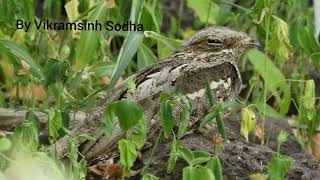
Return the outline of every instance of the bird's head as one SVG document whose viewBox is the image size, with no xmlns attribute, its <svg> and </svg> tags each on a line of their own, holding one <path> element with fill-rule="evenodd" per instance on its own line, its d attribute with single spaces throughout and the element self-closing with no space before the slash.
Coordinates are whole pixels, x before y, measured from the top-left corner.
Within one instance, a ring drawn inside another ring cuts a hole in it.
<svg viewBox="0 0 320 180">
<path fill-rule="evenodd" d="M 246 34 L 242 32 L 235 31 L 225 27 L 210 27 L 202 30 L 193 35 L 191 38 L 183 42 L 179 48 L 177 49 L 176 53 L 186 53 L 194 58 L 198 58 L 202 60 L 208 61 L 225 60 L 229 61 L 238 62 L 242 54 L 247 50 L 254 47 L 260 45 L 257 41 Z"/>
</svg>

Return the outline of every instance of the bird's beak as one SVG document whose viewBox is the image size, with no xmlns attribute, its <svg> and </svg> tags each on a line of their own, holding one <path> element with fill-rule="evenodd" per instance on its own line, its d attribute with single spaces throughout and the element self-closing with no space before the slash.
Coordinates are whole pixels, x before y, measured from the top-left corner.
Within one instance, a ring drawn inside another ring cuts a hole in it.
<svg viewBox="0 0 320 180">
<path fill-rule="evenodd" d="M 254 38 L 249 37 L 249 38 L 245 40 L 244 44 L 245 44 L 250 48 L 254 48 L 255 47 L 259 48 L 263 46 L 259 43 L 259 41 Z"/>
</svg>

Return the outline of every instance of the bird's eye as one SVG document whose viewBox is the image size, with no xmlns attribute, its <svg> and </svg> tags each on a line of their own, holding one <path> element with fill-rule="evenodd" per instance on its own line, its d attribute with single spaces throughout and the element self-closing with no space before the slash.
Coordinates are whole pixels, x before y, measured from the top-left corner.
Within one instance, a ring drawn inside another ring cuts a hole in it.
<svg viewBox="0 0 320 180">
<path fill-rule="evenodd" d="M 211 38 L 210 37 L 207 41 L 209 45 L 221 45 L 222 43 L 223 42 L 219 39 L 217 39 L 215 38 L 216 39 Z"/>
</svg>

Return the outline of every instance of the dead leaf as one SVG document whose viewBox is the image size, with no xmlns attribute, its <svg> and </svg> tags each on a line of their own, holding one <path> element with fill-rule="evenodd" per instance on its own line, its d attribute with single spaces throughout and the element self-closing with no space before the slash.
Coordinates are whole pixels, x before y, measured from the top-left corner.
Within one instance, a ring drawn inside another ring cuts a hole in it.
<svg viewBox="0 0 320 180">
<path fill-rule="evenodd" d="M 263 135 L 263 131 L 261 127 L 261 124 L 260 124 L 256 126 L 255 132 L 255 136 L 260 140 L 262 139 Z"/>
<path fill-rule="evenodd" d="M 110 8 L 115 8 L 116 6 L 115 0 L 107 0 L 106 2 L 107 8 L 112 9 Z"/>
</svg>

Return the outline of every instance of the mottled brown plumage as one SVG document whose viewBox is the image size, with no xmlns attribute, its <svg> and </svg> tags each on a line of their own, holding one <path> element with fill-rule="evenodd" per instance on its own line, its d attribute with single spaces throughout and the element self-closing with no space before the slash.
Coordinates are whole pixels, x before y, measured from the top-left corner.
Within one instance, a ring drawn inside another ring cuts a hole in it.
<svg viewBox="0 0 320 180">
<path fill-rule="evenodd" d="M 206 103 L 205 91 L 204 87 L 206 82 L 210 82 L 212 88 L 215 92 L 217 99 L 224 100 L 232 99 L 239 94 L 241 86 L 241 77 L 236 65 L 244 51 L 258 44 L 246 34 L 222 27 L 209 27 L 198 32 L 182 44 L 171 56 L 157 64 L 148 67 L 132 76 L 131 78 L 135 81 L 136 89 L 132 96 L 133 99 L 137 101 L 144 107 L 146 116 L 149 123 L 149 129 L 148 140 L 153 143 L 155 135 L 161 127 L 159 117 L 159 97 L 162 92 L 173 91 L 177 91 L 187 94 L 194 102 L 196 109 L 191 115 L 195 122 L 204 115 Z M 99 155 L 114 152 L 117 148 L 117 141 L 125 135 L 117 125 L 111 137 L 108 138 L 103 135 L 103 131 L 100 128 L 100 118 L 109 103 L 127 97 L 127 81 L 126 81 L 108 95 L 86 119 L 84 123 L 77 126 L 73 131 L 75 134 L 88 133 L 97 139 L 93 141 L 82 142 L 81 151 L 87 159 L 91 159 Z M 56 143 L 59 157 L 65 156 L 69 136 L 65 136 Z"/>
</svg>

